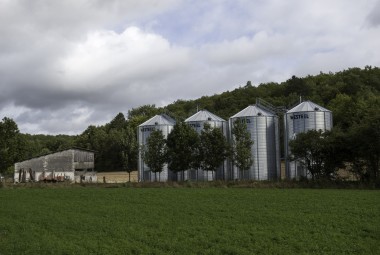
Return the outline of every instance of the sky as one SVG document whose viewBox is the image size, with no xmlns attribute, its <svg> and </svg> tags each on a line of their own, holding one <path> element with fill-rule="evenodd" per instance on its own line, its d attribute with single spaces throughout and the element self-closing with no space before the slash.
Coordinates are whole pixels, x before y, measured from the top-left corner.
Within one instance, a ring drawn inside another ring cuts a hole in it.
<svg viewBox="0 0 380 255">
<path fill-rule="evenodd" d="M 326 72 L 337 72 L 351 67 L 380 66 L 380 0 L 372 0 L 206 0 L 15 0 L 0 0 L 0 118 L 8 117 L 17 122 L 20 132 L 34 134 L 80 134 L 90 125 L 102 125 L 110 121 L 121 111 L 127 116 L 128 110 L 147 104 L 164 106 L 180 99 L 189 100 L 234 89 L 251 81 L 253 85 L 268 82 L 282 82 L 294 75 L 301 77 Z"/>
</svg>

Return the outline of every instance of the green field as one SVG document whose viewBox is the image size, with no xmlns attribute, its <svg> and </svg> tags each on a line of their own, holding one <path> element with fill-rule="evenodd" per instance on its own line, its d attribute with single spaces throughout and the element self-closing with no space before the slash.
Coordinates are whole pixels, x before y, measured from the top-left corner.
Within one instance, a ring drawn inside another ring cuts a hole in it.
<svg viewBox="0 0 380 255">
<path fill-rule="evenodd" d="M 135 188 L 64 187 L 60 188 L 0 188 L 0 254 L 380 254 L 380 191 L 372 190 L 267 189 L 231 188 Z"/>
</svg>

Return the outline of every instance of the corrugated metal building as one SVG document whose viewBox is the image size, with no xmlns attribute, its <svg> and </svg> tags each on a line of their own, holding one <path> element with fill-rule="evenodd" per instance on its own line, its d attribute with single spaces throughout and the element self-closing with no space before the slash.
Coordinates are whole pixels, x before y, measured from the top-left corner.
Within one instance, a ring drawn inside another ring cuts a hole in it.
<svg viewBox="0 0 380 255">
<path fill-rule="evenodd" d="M 207 123 L 213 128 L 220 128 L 227 139 L 228 132 L 227 128 L 228 128 L 227 122 L 223 119 L 212 113 L 206 110 L 201 110 L 185 120 L 185 122 L 195 130 L 200 135 L 204 127 L 205 123 Z M 226 180 L 228 175 L 227 166 L 227 161 L 225 161 L 218 169 L 215 174 L 211 171 L 205 171 L 202 169 L 194 169 L 188 170 L 183 173 L 178 173 L 179 176 L 183 174 L 178 180 L 208 180 L 210 181 L 216 179 L 222 180 Z"/>
<path fill-rule="evenodd" d="M 64 150 L 33 158 L 20 162 L 15 163 L 14 182 L 43 181 L 65 181 L 63 180 L 74 182 L 96 182 L 97 180 L 96 172 L 94 172 L 94 151 L 78 148 L 73 148 Z"/>
<path fill-rule="evenodd" d="M 230 168 L 231 170 L 229 179 L 240 179 L 263 180 L 274 180 L 280 178 L 280 158 L 279 133 L 278 116 L 272 112 L 257 105 L 251 105 L 229 118 L 230 134 L 230 142 L 233 143 L 232 131 L 233 123 L 236 121 L 242 121 L 246 123 L 249 132 L 251 136 L 251 140 L 254 142 L 251 149 L 253 159 L 253 163 L 249 170 L 243 172 L 231 163 Z"/>
<path fill-rule="evenodd" d="M 285 130 L 284 135 L 286 163 L 286 175 L 288 179 L 298 178 L 302 176 L 306 177 L 310 177 L 310 173 L 307 173 L 306 169 L 299 162 L 295 161 L 289 161 L 288 158 L 291 153 L 289 146 L 289 141 L 295 139 L 297 134 L 307 132 L 310 130 L 323 130 L 321 131 L 331 130 L 333 123 L 333 117 L 331 111 L 316 104 L 310 101 L 304 101 L 299 104 L 293 108 L 286 112 L 284 120 L 285 122 Z"/>
<path fill-rule="evenodd" d="M 168 135 L 172 130 L 175 124 L 175 122 L 172 118 L 164 114 L 155 116 L 138 126 L 138 139 L 140 148 L 146 144 L 147 140 L 153 130 L 161 130 L 166 139 Z M 173 172 L 169 171 L 167 164 L 165 164 L 161 173 L 156 174 L 150 171 L 149 167 L 145 164 L 143 159 L 141 150 L 139 150 L 138 171 L 138 175 L 139 181 L 160 181 L 164 182 L 172 179 Z"/>
</svg>

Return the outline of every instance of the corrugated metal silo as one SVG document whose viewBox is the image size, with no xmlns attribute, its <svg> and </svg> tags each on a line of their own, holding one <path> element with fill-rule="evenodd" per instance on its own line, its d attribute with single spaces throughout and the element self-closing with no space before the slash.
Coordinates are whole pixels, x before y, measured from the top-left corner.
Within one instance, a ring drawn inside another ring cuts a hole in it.
<svg viewBox="0 0 380 255">
<path fill-rule="evenodd" d="M 227 122 L 223 119 L 212 113 L 206 110 L 201 110 L 185 120 L 185 122 L 195 130 L 199 135 L 202 131 L 206 122 L 213 128 L 220 128 L 227 139 L 227 126 L 228 128 Z M 182 177 L 180 172 L 178 180 L 188 180 L 186 179 L 195 180 L 208 180 L 210 181 L 215 179 L 219 179 L 223 180 L 227 178 L 227 162 L 224 162 L 220 168 L 216 171 L 214 176 L 212 171 L 204 171 L 201 169 L 192 169 L 184 172 Z"/>
<path fill-rule="evenodd" d="M 251 105 L 249 106 L 233 116 L 229 118 L 230 136 L 231 143 L 232 141 L 232 129 L 234 121 L 244 121 L 251 136 L 253 143 L 251 150 L 253 161 L 251 168 L 247 171 L 241 172 L 232 162 L 230 168 L 231 170 L 229 178 L 234 179 L 268 180 L 274 180 L 280 177 L 280 161 L 279 138 L 278 116 L 274 113 L 257 105 Z"/>
<path fill-rule="evenodd" d="M 146 144 L 147 140 L 153 130 L 161 130 L 166 139 L 168 135 L 172 130 L 175 124 L 175 120 L 164 114 L 155 116 L 138 126 L 138 133 L 139 145 L 140 147 Z M 138 173 L 138 177 L 139 181 L 167 181 L 172 179 L 172 172 L 168 168 L 167 164 L 165 164 L 162 172 L 156 176 L 144 163 L 142 156 L 141 151 L 139 152 Z"/>
<path fill-rule="evenodd" d="M 321 131 L 331 130 L 332 126 L 333 126 L 332 113 L 331 111 L 316 104 L 310 101 L 304 101 L 293 108 L 286 112 L 284 120 L 285 124 L 284 140 L 285 144 L 286 168 L 286 175 L 288 179 L 298 178 L 302 176 L 310 177 L 310 174 L 303 168 L 299 162 L 295 161 L 289 161 L 288 157 L 291 153 L 289 146 L 289 141 L 295 138 L 298 133 L 302 133 L 306 132 L 310 130 L 323 130 Z"/>
</svg>

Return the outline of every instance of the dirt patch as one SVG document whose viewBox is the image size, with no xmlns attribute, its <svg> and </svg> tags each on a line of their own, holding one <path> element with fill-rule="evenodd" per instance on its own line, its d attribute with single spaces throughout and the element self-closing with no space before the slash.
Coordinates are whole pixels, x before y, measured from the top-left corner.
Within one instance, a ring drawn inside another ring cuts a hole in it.
<svg viewBox="0 0 380 255">
<path fill-rule="evenodd" d="M 129 181 L 129 174 L 126 172 L 98 172 L 97 175 L 97 182 L 100 183 L 124 183 Z M 137 182 L 138 180 L 138 176 L 137 171 L 134 171 L 130 173 L 130 181 L 133 182 Z"/>
</svg>

